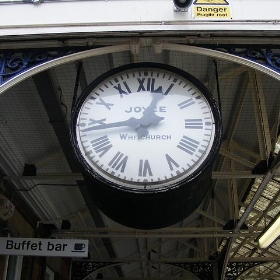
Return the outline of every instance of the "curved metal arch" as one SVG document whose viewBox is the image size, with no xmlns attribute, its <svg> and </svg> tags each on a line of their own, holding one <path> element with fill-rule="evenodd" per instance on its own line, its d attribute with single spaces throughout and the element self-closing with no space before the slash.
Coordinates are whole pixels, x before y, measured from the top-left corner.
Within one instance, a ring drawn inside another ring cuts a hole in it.
<svg viewBox="0 0 280 280">
<path fill-rule="evenodd" d="M 86 276 L 82 279 L 80 280 L 87 280 L 88 278 L 89 277 L 95 273 L 98 273 L 99 270 L 106 269 L 107 267 L 111 267 L 123 265 L 127 264 L 128 263 L 111 263 L 113 264 L 108 264 L 99 268 L 98 268 L 91 272 Z"/>
<path fill-rule="evenodd" d="M 95 261 L 73 261 L 71 265 L 71 280 L 83 280 L 87 279 L 90 275 L 99 271 L 105 268 L 115 266 L 127 264 L 128 263 L 120 262 L 114 262 L 110 261 L 106 262 L 99 261 L 101 262 Z"/>
<path fill-rule="evenodd" d="M 105 268 L 120 265 L 128 265 L 133 262 L 122 262 L 104 261 L 106 262 L 98 261 L 92 261 L 73 261 L 71 265 L 71 280 L 85 280 L 91 275 L 98 272 Z M 196 277 L 201 280 L 206 280 L 204 279 L 210 280 L 214 278 L 212 277 L 213 271 L 213 262 L 186 263 L 181 263 L 159 262 L 155 262 L 153 263 L 164 264 L 174 266 L 181 269 L 189 272 Z"/>
<path fill-rule="evenodd" d="M 229 61 L 246 66 L 253 69 L 257 70 L 274 78 L 280 81 L 280 72 L 278 72 L 270 68 L 265 65 L 246 58 L 244 58 L 235 54 L 232 54 L 208 48 L 195 47 L 193 46 L 170 43 L 163 43 L 162 45 L 162 49 L 189 53 L 198 54 L 211 57 Z"/>
<path fill-rule="evenodd" d="M 71 54 L 60 57 L 40 64 L 20 73 L 6 82 L 0 86 L 0 95 L 4 93 L 7 90 L 15 85 L 36 74 L 60 65 L 71 62 L 79 60 L 90 57 L 98 56 L 106 54 L 113 53 L 121 52 L 130 50 L 130 44 L 121 44 L 121 45 L 101 47 L 101 48 L 92 49 Z"/>
<path fill-rule="evenodd" d="M 240 278 L 238 277 L 242 277 L 243 274 L 252 269 L 258 266 L 263 264 L 265 262 L 230 262 L 232 263 L 228 263 L 226 274 L 226 278 L 229 280 L 236 280 Z"/>
<path fill-rule="evenodd" d="M 71 280 L 83 280 L 87 279 L 90 275 L 99 271 L 107 267 L 121 265 L 129 264 L 132 262 L 128 262 L 100 261 L 92 261 L 73 261 L 71 267 Z M 180 269 L 188 271 L 201 280 L 209 280 L 213 279 L 213 270 L 216 263 L 212 261 L 200 262 L 182 263 L 162 262 L 158 261 L 153 263 L 163 263 L 169 265 L 175 266 Z M 226 275 L 226 279 L 231 280 L 239 279 L 246 272 L 260 265 L 270 263 L 263 261 L 257 261 L 253 262 L 230 262 Z"/>
<path fill-rule="evenodd" d="M 213 272 L 214 262 L 209 261 L 207 262 L 200 262 L 180 263 L 165 263 L 171 265 L 172 265 L 187 271 L 201 280 L 212 280 L 213 278 Z"/>
<path fill-rule="evenodd" d="M 86 58 L 96 56 L 112 53 L 127 51 L 131 51 L 131 43 L 116 45 L 103 47 L 95 49 L 92 49 L 71 54 L 51 60 L 33 67 L 21 73 L 4 83 L 0 87 L 0 95 L 10 88 L 28 78 L 38 73 L 54 67 L 56 66 Z M 280 73 L 270 68 L 265 65 L 259 63 L 239 56 L 234 54 L 226 53 L 221 51 L 205 48 L 186 45 L 178 44 L 174 43 L 162 42 L 162 50 L 176 51 L 197 54 L 211 57 L 229 61 L 249 67 L 255 69 L 276 79 L 280 81 Z"/>
<path fill-rule="evenodd" d="M 237 280 L 240 279 L 244 279 L 245 276 L 245 279 L 247 275 L 244 275 L 245 273 L 257 268 L 258 267 L 263 265 L 267 265 L 275 263 L 275 261 L 271 262 L 272 261 L 264 261 L 260 262 L 256 262 L 254 263 L 250 266 L 249 266 L 242 271 L 240 271 L 236 278 L 232 278 Z M 254 275 L 250 276 L 252 277 L 256 276 Z M 269 274 L 267 277 L 269 278 Z M 278 263 L 280 263 L 279 260 Z M 258 276 L 255 277 L 258 278 Z"/>
</svg>

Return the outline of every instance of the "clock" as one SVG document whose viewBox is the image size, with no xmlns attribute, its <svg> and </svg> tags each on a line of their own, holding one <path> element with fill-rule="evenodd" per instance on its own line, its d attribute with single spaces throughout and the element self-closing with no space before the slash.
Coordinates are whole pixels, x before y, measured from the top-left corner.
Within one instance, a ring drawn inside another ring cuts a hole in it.
<svg viewBox="0 0 280 280">
<path fill-rule="evenodd" d="M 218 108 L 210 93 L 204 85 L 190 74 L 172 66 L 155 63 L 138 63 L 119 67 L 108 72 L 95 79 L 80 96 L 74 107 L 71 118 L 71 141 L 77 158 L 82 168 L 88 190 L 100 209 L 112 219 L 125 225 L 140 228 L 156 228 L 172 224 L 187 216 L 197 208 L 210 188 L 208 185 L 214 160 L 219 150 L 221 139 L 221 122 Z"/>
</svg>

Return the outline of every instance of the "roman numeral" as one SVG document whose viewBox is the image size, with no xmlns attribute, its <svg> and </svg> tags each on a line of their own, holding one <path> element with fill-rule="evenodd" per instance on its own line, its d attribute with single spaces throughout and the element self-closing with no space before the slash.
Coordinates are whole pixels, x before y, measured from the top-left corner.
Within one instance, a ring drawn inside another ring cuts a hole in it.
<svg viewBox="0 0 280 280">
<path fill-rule="evenodd" d="M 160 86 L 159 85 L 156 89 L 155 86 L 155 78 L 137 78 L 139 85 L 137 92 L 144 91 L 158 92 L 162 92 L 162 87 Z"/>
<path fill-rule="evenodd" d="M 156 79 L 154 78 L 139 78 L 137 79 L 139 84 L 137 92 L 144 91 L 156 92 L 159 93 L 159 92 L 165 94 L 163 95 L 167 95 L 173 87 L 175 83 L 176 81 L 177 83 L 177 79 L 174 79 L 174 80 L 169 86 L 165 92 L 163 92 L 162 86 L 155 87 L 155 83 Z M 147 73 L 146 74 L 147 76 Z"/>
<path fill-rule="evenodd" d="M 117 153 L 109 163 L 109 167 L 110 165 L 113 169 L 118 170 L 120 169 L 121 170 L 119 171 L 123 173 L 125 169 L 128 160 L 128 156 L 126 156 L 122 153 L 121 152 L 117 152 Z"/>
<path fill-rule="evenodd" d="M 167 90 L 162 94 L 167 95 L 173 87 L 174 85 L 174 83 L 171 83 Z"/>
<path fill-rule="evenodd" d="M 193 98 L 189 98 L 191 99 L 188 99 L 178 104 L 178 106 L 180 109 L 184 109 L 194 104 L 195 104 L 195 102 Z"/>
<path fill-rule="evenodd" d="M 174 169 L 174 167 L 178 168 L 179 166 L 179 164 L 167 154 L 165 154 L 166 159 L 170 169 L 172 172 Z"/>
<path fill-rule="evenodd" d="M 125 81 L 121 84 L 120 82 L 119 84 L 117 79 L 115 80 L 116 82 L 117 84 L 118 82 L 117 86 L 114 86 L 115 89 L 119 91 L 119 93 L 121 96 L 122 98 L 123 96 L 123 94 L 131 94 L 131 91 L 129 87 Z M 123 87 L 124 85 L 125 89 L 124 91 Z"/>
<path fill-rule="evenodd" d="M 96 120 L 89 118 L 89 122 L 88 126 L 93 126 L 95 124 L 104 125 L 106 120 L 106 118 L 98 120 Z"/>
<path fill-rule="evenodd" d="M 107 136 L 103 136 L 101 137 L 100 137 L 91 141 L 94 150 L 98 155 L 99 153 L 99 157 L 101 157 L 113 147 L 113 146 L 110 142 L 110 141 Z"/>
<path fill-rule="evenodd" d="M 178 148 L 191 155 L 193 155 L 193 154 L 198 147 L 199 146 L 199 142 L 189 137 L 185 136 L 183 136 L 181 140 L 177 146 Z"/>
<path fill-rule="evenodd" d="M 139 169 L 138 173 L 139 177 L 142 177 L 153 176 L 153 174 L 151 170 L 151 168 L 148 160 L 143 160 L 141 159 L 139 163 Z"/>
<path fill-rule="evenodd" d="M 185 119 L 185 128 L 188 129 L 203 129 L 203 123 L 202 119 Z"/>
<path fill-rule="evenodd" d="M 102 98 L 99 98 L 99 102 L 96 102 L 97 105 L 101 105 L 105 106 L 108 110 L 111 110 L 111 107 L 115 104 L 110 103 L 106 103 Z"/>
</svg>

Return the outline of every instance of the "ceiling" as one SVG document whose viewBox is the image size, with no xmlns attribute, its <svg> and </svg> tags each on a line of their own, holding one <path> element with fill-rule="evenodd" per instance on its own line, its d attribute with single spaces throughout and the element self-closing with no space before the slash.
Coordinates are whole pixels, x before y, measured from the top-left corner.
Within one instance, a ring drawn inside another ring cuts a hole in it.
<svg viewBox="0 0 280 280">
<path fill-rule="evenodd" d="M 85 238 L 89 240 L 90 260 L 103 263 L 105 267 L 93 272 L 89 279 L 96 278 L 97 273 L 102 273 L 104 278 L 126 277 L 159 278 L 182 277 L 189 279 L 202 279 L 203 273 L 197 269 L 197 263 L 210 267 L 218 263 L 221 279 L 269 279 L 280 279 L 280 244 L 278 240 L 267 249 L 259 249 L 256 239 L 280 210 L 279 186 L 280 176 L 276 154 L 279 149 L 279 114 L 280 102 L 278 74 L 276 70 L 266 70 L 255 61 L 247 61 L 218 50 L 211 51 L 213 38 L 200 37 L 200 42 L 196 40 L 196 46 L 190 46 L 187 40 L 177 34 L 176 37 L 165 36 L 157 37 L 156 43 L 149 37 L 134 37 L 102 36 L 95 40 L 95 45 L 89 48 L 86 38 L 76 38 L 75 42 L 64 48 L 59 47 L 59 38 L 52 39 L 52 43 L 57 41 L 57 46 L 46 49 L 50 41 L 46 38 L 34 39 L 27 38 L 24 42 L 24 48 L 10 38 L 1 42 L 5 48 L 0 56 L 0 60 L 11 54 L 29 61 L 28 69 L 20 75 L 9 75 L 4 77 L 0 99 L 0 169 L 7 196 L 21 212 L 28 211 L 33 213 L 29 220 L 44 225 L 54 224 L 56 228 L 50 235 L 55 238 Z M 220 108 L 223 126 L 223 142 L 212 175 L 209 194 L 197 210 L 180 223 L 158 230 L 137 230 L 117 224 L 98 210 L 85 189 L 79 167 L 71 152 L 68 131 L 74 93 L 80 94 L 90 82 L 110 69 L 133 62 L 158 62 L 172 65 L 188 72 L 204 83 L 212 93 Z M 30 63 L 32 53 L 46 54 L 48 59 Z M 23 176 L 23 171 L 36 165 L 36 176 Z M 70 220 L 71 230 L 61 230 L 62 220 Z M 247 49 L 245 37 L 241 46 L 236 46 L 239 51 Z M 264 44 L 258 46 L 258 50 L 267 48 Z M 6 67 L 6 73 L 12 73 L 13 69 Z M 223 44 L 223 50 L 230 45 Z M 15 77 L 23 77 L 19 82 Z M 226 37 L 220 36 L 218 40 Z"/>
</svg>

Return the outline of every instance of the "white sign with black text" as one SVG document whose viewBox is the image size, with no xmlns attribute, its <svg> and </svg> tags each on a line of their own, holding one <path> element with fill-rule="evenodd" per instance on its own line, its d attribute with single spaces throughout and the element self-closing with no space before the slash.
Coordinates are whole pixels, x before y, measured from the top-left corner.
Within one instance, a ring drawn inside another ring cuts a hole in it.
<svg viewBox="0 0 280 280">
<path fill-rule="evenodd" d="M 88 240 L 72 239 L 49 239 L 27 238 L 0 238 L 0 255 L 15 255 L 38 256 L 45 256 L 68 257 L 88 257 Z"/>
</svg>

